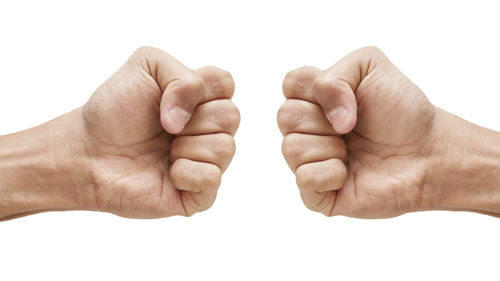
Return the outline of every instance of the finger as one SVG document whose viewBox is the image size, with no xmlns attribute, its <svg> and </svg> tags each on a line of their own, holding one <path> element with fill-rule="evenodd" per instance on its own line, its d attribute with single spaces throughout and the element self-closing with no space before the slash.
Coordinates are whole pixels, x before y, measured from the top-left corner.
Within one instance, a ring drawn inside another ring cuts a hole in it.
<svg viewBox="0 0 500 281">
<path fill-rule="evenodd" d="M 346 145 L 342 138 L 335 136 L 324 136 L 295 133 L 291 133 L 284 137 L 282 145 L 282 152 L 291 170 L 295 172 L 298 166 L 308 163 L 324 161 L 333 158 L 337 158 L 343 161 L 346 161 Z"/>
<path fill-rule="evenodd" d="M 301 197 L 305 205 L 310 209 L 314 211 L 320 212 L 328 216 L 332 215 L 333 210 L 335 203 L 336 194 L 338 189 L 341 188 L 345 181 L 347 176 L 346 168 L 343 162 L 339 159 L 330 159 L 325 161 L 310 163 L 299 166 L 296 172 L 297 185 L 299 186 Z"/>
<path fill-rule="evenodd" d="M 312 94 L 312 86 L 315 79 L 317 75 L 321 73 L 320 69 L 310 66 L 305 66 L 288 72 L 283 81 L 282 87 L 284 95 L 287 99 L 299 99 L 307 101 L 314 103 L 317 103 Z"/>
<path fill-rule="evenodd" d="M 309 209 L 313 211 L 322 213 L 326 216 L 332 216 L 337 194 L 337 191 L 332 191 L 317 193 L 319 192 L 312 192 L 300 190 L 301 198 L 305 206 Z"/>
<path fill-rule="evenodd" d="M 295 172 L 296 176 L 297 184 L 301 190 L 313 192 L 324 192 L 338 189 L 342 187 L 345 181 L 347 174 L 347 170 L 345 164 L 337 158 L 316 162 L 307 163 L 299 166 Z"/>
<path fill-rule="evenodd" d="M 205 95 L 205 87 L 201 79 L 195 75 L 190 75 L 174 81 L 169 84 L 162 97 L 160 106 L 161 116 L 161 121 L 162 125 L 166 131 L 172 134 L 176 134 L 182 131 L 186 125 L 196 107 L 202 100 Z"/>
<path fill-rule="evenodd" d="M 230 73 L 224 70 L 211 66 L 206 66 L 196 70 L 195 72 L 200 75 L 200 76 L 204 82 L 206 89 L 206 93 L 201 102 L 202 103 L 218 99 L 229 99 L 233 96 L 235 88 L 235 84 L 233 78 Z"/>
<path fill-rule="evenodd" d="M 175 138 L 172 144 L 170 155 L 170 161 L 175 162 L 178 158 L 183 158 L 200 162 L 205 162 L 217 165 L 222 171 L 225 171 L 230 163 L 235 152 L 235 144 L 234 139 L 231 135 L 224 133 L 192 136 L 179 136 Z"/>
<path fill-rule="evenodd" d="M 188 159 L 180 158 L 173 163 L 170 171 L 170 175 L 173 183 L 177 189 L 181 191 L 181 197 L 186 214 L 189 216 L 197 212 L 203 211 L 209 208 L 214 202 L 221 179 L 222 172 L 217 166 L 212 164 L 194 161 Z"/>
<path fill-rule="evenodd" d="M 288 99 L 279 109 L 277 118 L 279 127 L 283 135 L 286 135 L 290 133 L 299 133 L 319 135 L 337 135 L 329 122 L 326 118 L 324 113 L 320 106 L 306 101 L 293 99 Z"/>
<path fill-rule="evenodd" d="M 237 131 L 240 119 L 239 111 L 232 101 L 228 99 L 221 99 L 207 102 L 207 103 L 200 104 L 194 112 L 190 120 L 187 124 L 182 132 L 177 135 L 197 135 L 219 133 L 226 133 L 232 135 L 234 135 Z"/>
<path fill-rule="evenodd" d="M 355 51 L 347 55 L 334 65 L 317 76 L 313 84 L 312 91 L 313 96 L 322 107 L 328 119 L 337 132 L 344 134 L 348 133 L 354 128 L 357 118 L 357 102 L 354 94 L 359 85 L 362 81 L 374 68 L 382 59 L 384 56 L 381 51 L 374 47 L 367 47 Z"/>
<path fill-rule="evenodd" d="M 174 81 L 181 79 L 185 76 L 192 75 L 192 71 L 172 56 L 162 50 L 152 47 L 145 46 L 136 50 L 129 60 L 133 65 L 138 65 L 152 77 L 156 81 L 162 92 L 166 90 L 169 84 Z"/>
<path fill-rule="evenodd" d="M 143 70 L 147 72 L 149 76 L 153 78 L 159 86 L 163 94 L 162 95 L 160 105 L 161 119 L 161 123 L 164 129 L 169 133 L 176 134 L 182 130 L 196 106 L 202 99 L 205 94 L 205 89 L 202 78 L 166 52 L 152 47 L 140 47 L 132 56 L 130 61 L 137 65 L 140 65 Z"/>
</svg>

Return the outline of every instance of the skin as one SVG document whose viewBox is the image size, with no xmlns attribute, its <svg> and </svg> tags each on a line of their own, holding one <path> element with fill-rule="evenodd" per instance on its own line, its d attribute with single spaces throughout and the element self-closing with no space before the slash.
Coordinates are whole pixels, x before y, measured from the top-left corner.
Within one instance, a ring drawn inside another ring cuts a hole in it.
<svg viewBox="0 0 500 281">
<path fill-rule="evenodd" d="M 96 91 L 84 106 L 40 126 L 21 132 L 0 137 L 0 219 L 8 219 L 45 211 L 78 209 L 108 212 L 130 218 L 155 218 L 176 215 L 188 216 L 207 209 L 213 204 L 222 175 L 235 152 L 234 136 L 239 123 L 239 112 L 230 100 L 234 91 L 234 82 L 229 73 L 213 67 L 206 67 L 192 71 L 161 50 L 144 47 L 136 51 L 124 65 Z M 367 218 L 384 218 L 420 210 L 466 210 L 498 216 L 500 212 L 500 134 L 465 121 L 430 104 L 424 94 L 390 62 L 380 50 L 369 46 L 351 53 L 329 69 L 322 71 L 313 67 L 304 67 L 291 72 L 284 78 L 283 89 L 287 100 L 278 113 L 278 123 L 284 136 L 283 153 L 296 178 L 304 203 L 311 209 L 329 216 L 340 215 Z"/>
<path fill-rule="evenodd" d="M 397 216 L 409 212 L 428 210 L 467 210 L 498 216 L 500 209 L 500 134 L 465 121 L 432 105 L 421 90 L 396 68 L 380 50 L 374 47 L 367 47 L 352 52 L 329 69 L 323 70 L 307 66 L 289 72 L 283 82 L 283 90 L 286 100 L 278 113 L 278 124 L 284 137 L 282 151 L 288 164 L 295 175 L 302 199 L 308 208 L 328 216 L 341 215 L 363 218 L 384 218 Z"/>
<path fill-rule="evenodd" d="M 239 112 L 231 100 L 234 90 L 234 81 L 228 72 L 209 66 L 193 71 L 188 68 L 163 51 L 148 47 L 142 47 L 136 51 L 118 71 L 99 87 L 84 106 L 38 127 L 14 134 L 0 137 L 0 218 L 7 219 L 44 211 L 77 209 L 110 212 L 120 216 L 135 218 L 156 218 L 177 215 L 189 216 L 209 208 L 214 202 L 222 174 L 228 166 L 235 152 L 234 136 L 239 124 Z"/>
</svg>

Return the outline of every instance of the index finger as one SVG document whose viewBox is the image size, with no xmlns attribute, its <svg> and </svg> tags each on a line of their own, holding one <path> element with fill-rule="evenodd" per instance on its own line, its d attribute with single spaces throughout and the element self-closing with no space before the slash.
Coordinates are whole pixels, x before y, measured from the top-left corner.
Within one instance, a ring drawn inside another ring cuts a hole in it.
<svg viewBox="0 0 500 281">
<path fill-rule="evenodd" d="M 284 96 L 288 99 L 298 99 L 308 101 L 312 103 L 318 104 L 312 93 L 312 86 L 317 75 L 321 74 L 321 70 L 315 67 L 311 66 L 304 66 L 297 69 L 291 71 L 287 73 L 283 81 L 282 88 Z"/>
<path fill-rule="evenodd" d="M 213 66 L 205 66 L 194 71 L 202 78 L 204 83 L 206 90 L 205 94 L 200 103 L 205 103 L 213 100 L 222 99 L 231 99 L 234 93 L 235 88 L 235 84 L 232 75 L 227 71 L 217 68 Z"/>
</svg>

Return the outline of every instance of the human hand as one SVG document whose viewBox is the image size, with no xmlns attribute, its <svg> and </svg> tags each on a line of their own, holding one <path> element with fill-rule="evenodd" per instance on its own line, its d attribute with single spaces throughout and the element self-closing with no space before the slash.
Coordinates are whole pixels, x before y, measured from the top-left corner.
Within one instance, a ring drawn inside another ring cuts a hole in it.
<svg viewBox="0 0 500 281">
<path fill-rule="evenodd" d="M 83 109 L 84 135 L 88 148 L 96 209 L 127 217 L 150 218 L 174 215 L 189 215 L 208 209 L 215 199 L 221 176 L 228 166 L 235 151 L 234 136 L 239 123 L 239 112 L 230 99 L 234 91 L 234 81 L 229 73 L 213 67 L 206 67 L 192 71 L 166 53 L 153 48 L 143 47 L 138 50 L 118 71 L 95 92 Z"/>
<path fill-rule="evenodd" d="M 372 46 L 352 52 L 329 69 L 322 71 L 313 67 L 303 67 L 288 73 L 283 82 L 283 91 L 287 100 L 278 112 L 278 124 L 284 136 L 282 151 L 289 166 L 295 174 L 302 198 L 306 206 L 327 216 L 342 215 L 365 218 L 379 218 L 396 216 L 411 211 L 434 209 L 482 209 L 477 206 L 472 207 L 473 197 L 465 198 L 456 194 L 469 194 L 445 178 L 465 171 L 453 162 L 461 162 L 462 155 L 445 148 L 454 145 L 454 137 L 464 138 L 455 134 L 458 128 L 469 128 L 473 125 L 433 106 L 420 89 L 398 70 L 381 51 Z"/>
<path fill-rule="evenodd" d="M 109 212 L 125 217 L 140 218 L 154 218 L 175 215 L 189 216 L 209 208 L 215 199 L 222 175 L 228 166 L 235 152 L 234 136 L 239 124 L 239 111 L 230 99 L 234 92 L 234 81 L 229 73 L 211 66 L 192 71 L 163 51 L 148 47 L 142 47 L 136 51 L 115 74 L 99 87 L 84 106 L 42 125 L 22 132 L 0 137 L 0 219 L 7 219 L 50 210 L 89 210 Z"/>
</svg>

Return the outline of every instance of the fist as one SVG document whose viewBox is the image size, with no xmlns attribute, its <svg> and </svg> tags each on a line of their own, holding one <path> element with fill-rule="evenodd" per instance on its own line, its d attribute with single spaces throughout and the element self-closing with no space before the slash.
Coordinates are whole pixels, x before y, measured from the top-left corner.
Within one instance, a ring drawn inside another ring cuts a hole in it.
<svg viewBox="0 0 500 281">
<path fill-rule="evenodd" d="M 288 165 L 295 174 L 302 199 L 307 207 L 328 216 L 339 215 L 367 218 L 390 217 L 421 209 L 427 164 L 426 157 L 431 151 L 435 136 L 433 129 L 435 110 L 420 89 L 398 70 L 381 51 L 371 46 L 352 52 L 326 71 L 311 67 L 303 67 L 288 73 L 283 81 L 283 91 L 287 100 L 278 112 L 278 124 L 284 136 L 282 150 Z"/>
<path fill-rule="evenodd" d="M 92 208 L 102 211 L 111 212 L 121 216 L 139 218 L 152 218 L 176 215 L 189 216 L 210 207 L 214 201 L 223 173 L 227 168 L 235 152 L 234 136 L 239 124 L 239 112 L 231 100 L 234 90 L 234 83 L 230 73 L 211 66 L 191 70 L 163 51 L 148 47 L 144 47 L 137 50 L 121 68 L 94 93 L 83 109 L 82 114 L 90 162 L 95 201 Z"/>
</svg>

